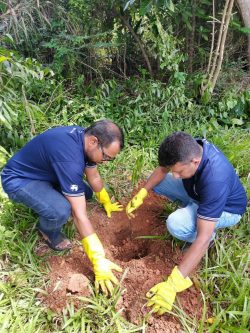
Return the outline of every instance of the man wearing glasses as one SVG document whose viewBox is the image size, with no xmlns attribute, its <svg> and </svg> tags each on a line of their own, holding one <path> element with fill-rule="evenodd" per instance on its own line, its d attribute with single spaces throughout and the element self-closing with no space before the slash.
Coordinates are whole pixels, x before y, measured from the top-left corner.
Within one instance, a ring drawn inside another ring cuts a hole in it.
<svg viewBox="0 0 250 333">
<path fill-rule="evenodd" d="M 121 268 L 105 258 L 104 250 L 100 241 L 95 233 L 86 211 L 86 199 L 90 199 L 94 191 L 99 202 L 103 205 L 108 217 L 110 217 L 112 212 L 122 210 L 122 206 L 117 203 L 112 203 L 97 169 L 97 164 L 114 159 L 124 146 L 124 139 L 122 129 L 109 120 L 102 120 L 97 122 L 85 129 L 78 126 L 63 126 L 50 129 L 32 139 L 8 161 L 2 172 L 2 184 L 5 191 L 12 200 L 32 208 L 39 216 L 38 230 L 42 234 L 50 248 L 61 251 L 71 248 L 71 243 L 61 231 L 62 227 L 67 221 L 72 213 L 74 221 L 82 240 L 83 248 L 93 265 L 97 289 L 101 288 L 105 293 L 112 292 L 113 285 L 118 282 L 111 269 L 121 271 Z M 82 179 L 85 174 L 88 184 Z"/>
</svg>

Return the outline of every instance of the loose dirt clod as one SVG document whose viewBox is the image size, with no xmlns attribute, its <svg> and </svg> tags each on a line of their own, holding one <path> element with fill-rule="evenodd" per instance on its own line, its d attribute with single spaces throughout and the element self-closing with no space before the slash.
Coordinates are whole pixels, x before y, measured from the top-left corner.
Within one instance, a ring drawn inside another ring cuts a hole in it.
<svg viewBox="0 0 250 333">
<path fill-rule="evenodd" d="M 105 249 L 107 258 L 111 260 L 128 271 L 121 287 L 126 290 L 123 294 L 118 306 L 125 309 L 123 314 L 126 319 L 136 324 L 150 311 L 145 305 L 146 301 L 145 295 L 150 288 L 164 279 L 170 274 L 174 266 L 181 261 L 182 255 L 178 248 L 173 250 L 170 241 L 146 239 L 138 239 L 139 236 L 162 235 L 166 233 L 165 219 L 162 217 L 163 207 L 166 203 L 163 199 L 151 193 L 142 205 L 136 212 L 136 217 L 129 222 L 125 212 L 113 213 L 111 219 L 107 218 L 105 212 L 93 203 L 89 204 L 89 215 L 95 229 Z M 50 283 L 47 296 L 43 296 L 43 303 L 53 311 L 61 312 L 70 296 L 72 302 L 72 293 L 82 296 L 89 296 L 87 288 L 80 290 L 78 277 L 83 275 L 93 282 L 94 277 L 91 265 L 81 248 L 75 246 L 69 253 L 63 256 L 52 256 L 48 258 L 51 271 L 49 275 Z M 193 286 L 177 296 L 183 310 L 192 317 L 200 318 L 202 311 L 202 302 L 200 292 Z M 169 314 L 158 316 L 154 315 L 149 318 L 147 333 L 167 333 L 171 332 L 178 333 L 182 332 L 178 320 Z M 119 279 L 122 274 L 115 273 Z M 80 306 L 76 299 L 75 305 Z"/>
<path fill-rule="evenodd" d="M 88 287 L 90 282 L 86 276 L 82 274 L 73 274 L 70 279 L 67 288 L 67 290 L 73 293 L 86 292 L 86 288 L 88 291 Z"/>
</svg>

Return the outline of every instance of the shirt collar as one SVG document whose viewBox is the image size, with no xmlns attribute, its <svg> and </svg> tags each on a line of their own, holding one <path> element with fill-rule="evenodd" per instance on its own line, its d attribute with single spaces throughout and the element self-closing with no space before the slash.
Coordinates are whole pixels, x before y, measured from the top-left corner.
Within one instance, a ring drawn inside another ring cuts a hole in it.
<svg viewBox="0 0 250 333">
<path fill-rule="evenodd" d="M 201 145 L 203 149 L 201 161 L 196 171 L 196 174 L 199 174 L 203 168 L 206 162 L 207 158 L 207 145 L 205 144 L 206 140 L 204 139 L 196 139 L 196 142 L 200 145 Z"/>
</svg>

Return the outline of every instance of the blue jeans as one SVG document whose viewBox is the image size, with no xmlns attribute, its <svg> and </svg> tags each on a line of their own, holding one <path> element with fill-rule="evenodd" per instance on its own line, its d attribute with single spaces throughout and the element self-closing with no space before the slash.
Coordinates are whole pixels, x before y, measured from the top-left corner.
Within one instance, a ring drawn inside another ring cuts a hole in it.
<svg viewBox="0 0 250 333">
<path fill-rule="evenodd" d="M 9 198 L 17 203 L 21 203 L 34 210 L 39 216 L 39 220 L 38 229 L 44 232 L 52 241 L 56 239 L 62 227 L 67 221 L 71 214 L 71 206 L 68 200 L 50 183 L 45 181 L 33 180 L 28 183 L 28 184 L 17 191 L 16 192 L 8 193 Z M 86 186 L 85 191 L 85 196 L 87 200 L 92 197 L 93 193 L 92 189 L 85 183 Z"/>
<path fill-rule="evenodd" d="M 155 193 L 165 196 L 170 200 L 174 202 L 178 202 L 181 207 L 174 212 L 169 215 L 166 221 L 167 228 L 171 235 L 181 240 L 192 243 L 196 239 L 197 233 L 197 211 L 199 203 L 190 197 L 187 193 L 184 187 L 183 183 L 181 179 L 175 179 L 172 174 L 168 173 L 162 182 L 161 182 L 153 189 Z M 215 229 L 223 228 L 232 226 L 238 223 L 241 219 L 241 215 L 229 213 L 224 211 L 218 221 L 217 221 Z M 212 239 L 214 238 L 215 232 L 213 233 Z"/>
</svg>

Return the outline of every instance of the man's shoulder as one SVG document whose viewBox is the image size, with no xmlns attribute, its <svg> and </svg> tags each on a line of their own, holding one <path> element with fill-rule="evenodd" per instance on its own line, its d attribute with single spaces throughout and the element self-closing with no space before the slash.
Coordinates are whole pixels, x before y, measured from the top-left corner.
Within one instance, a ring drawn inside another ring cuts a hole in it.
<svg viewBox="0 0 250 333">
<path fill-rule="evenodd" d="M 39 143 L 41 143 L 41 150 L 54 162 L 68 162 L 66 161 L 76 162 L 83 159 L 82 153 L 83 147 L 83 135 L 84 129 L 79 126 L 62 126 L 60 127 L 56 127 L 49 129 L 41 135 L 40 140 L 39 138 Z"/>
<path fill-rule="evenodd" d="M 63 134 L 75 135 L 80 134 L 84 132 L 84 128 L 81 127 L 77 125 L 73 125 L 69 126 L 62 126 L 52 127 L 48 129 L 40 135 L 48 136 L 52 136 L 56 135 Z"/>
<path fill-rule="evenodd" d="M 213 170 L 213 173 L 217 174 L 221 174 L 229 172 L 231 172 L 233 168 L 232 164 L 230 162 L 226 156 L 217 146 L 210 142 L 205 139 L 202 140 L 203 144 L 204 158 L 205 163 L 204 164 L 205 168 L 209 170 L 209 169 Z"/>
<path fill-rule="evenodd" d="M 203 152 L 202 161 L 199 169 L 198 170 L 198 174 L 196 178 L 199 183 L 201 187 L 209 185 L 212 181 L 214 185 L 217 183 L 219 188 L 224 183 L 230 182 L 235 175 L 235 171 L 232 165 L 227 158 L 219 148 L 212 143 L 206 140 L 207 139 L 202 139 Z"/>
<path fill-rule="evenodd" d="M 83 140 L 84 128 L 83 128 L 79 126 L 63 126 L 59 127 L 54 127 L 49 129 L 41 134 L 37 137 L 39 141 L 43 142 L 47 147 L 47 145 L 51 146 L 51 148 L 65 144 L 65 149 L 67 149 L 67 144 L 82 144 Z"/>
</svg>

